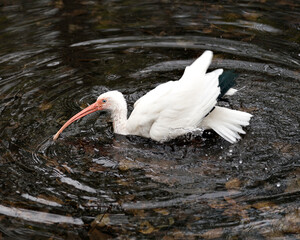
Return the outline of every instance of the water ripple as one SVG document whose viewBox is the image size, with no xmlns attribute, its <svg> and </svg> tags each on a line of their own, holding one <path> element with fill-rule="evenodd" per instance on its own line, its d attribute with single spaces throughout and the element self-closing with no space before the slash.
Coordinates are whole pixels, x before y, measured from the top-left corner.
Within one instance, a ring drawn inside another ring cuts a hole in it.
<svg viewBox="0 0 300 240">
<path fill-rule="evenodd" d="M 24 220 L 34 222 L 40 222 L 50 224 L 58 223 L 62 223 L 78 225 L 83 225 L 83 221 L 79 218 L 76 218 L 49 213 L 30 210 L 25 209 L 21 208 L 9 207 L 2 205 L 0 205 L 0 213 L 4 215 L 23 219 Z"/>
<path fill-rule="evenodd" d="M 268 64 L 253 62 L 243 61 L 239 60 L 221 59 L 214 59 L 210 67 L 211 68 L 223 68 L 227 69 L 248 71 L 255 72 L 261 74 L 266 74 L 272 76 L 279 76 L 287 78 L 292 78 L 300 81 L 300 76 L 298 72 L 280 67 L 273 64 Z M 192 63 L 195 60 L 177 60 L 173 61 L 167 61 L 161 62 L 138 71 L 138 72 L 129 75 L 134 78 L 142 78 L 147 77 L 153 73 L 158 72 L 165 72 L 177 70 L 181 70 Z"/>
<path fill-rule="evenodd" d="M 141 48 L 171 48 L 194 49 L 204 50 L 208 49 L 214 51 L 218 51 L 233 54 L 237 56 L 249 57 L 261 60 L 265 60 L 280 64 L 284 64 L 288 66 L 295 65 L 295 67 L 300 65 L 300 63 L 296 60 L 291 61 L 291 59 L 288 59 L 278 53 L 273 53 L 253 44 L 239 41 L 217 38 L 201 36 L 197 37 L 193 36 L 188 37 L 174 36 L 161 37 L 143 36 L 139 37 L 137 36 L 133 37 L 129 36 L 130 37 L 123 37 L 100 39 L 81 42 L 71 45 L 71 47 L 89 46 L 90 45 L 94 46 L 95 49 L 100 50 L 140 47 Z"/>
<path fill-rule="evenodd" d="M 212 21 L 213 24 L 222 25 L 226 25 L 237 26 L 243 28 L 249 28 L 255 30 L 276 34 L 278 34 L 282 33 L 282 31 L 269 25 L 255 22 L 247 21 L 243 20 L 239 20 L 236 22 L 232 22 L 216 21 Z"/>
<path fill-rule="evenodd" d="M 137 202 L 133 204 L 134 203 L 126 203 L 122 204 L 122 207 L 127 210 L 132 209 L 145 209 L 162 208 L 174 206 L 178 206 L 182 204 L 188 204 L 206 200 L 210 199 L 214 199 L 228 197 L 234 197 L 240 194 L 240 192 L 236 191 L 226 192 L 218 191 L 220 192 L 210 193 L 206 193 L 202 195 L 198 195 L 198 194 L 194 195 L 190 195 L 182 198 L 175 198 L 170 200 L 154 202 Z"/>
<path fill-rule="evenodd" d="M 29 200 L 39 203 L 44 204 L 50 206 L 59 207 L 63 206 L 62 205 L 56 202 L 52 201 L 37 197 L 32 196 L 26 193 L 23 193 L 21 196 L 26 199 Z"/>
</svg>

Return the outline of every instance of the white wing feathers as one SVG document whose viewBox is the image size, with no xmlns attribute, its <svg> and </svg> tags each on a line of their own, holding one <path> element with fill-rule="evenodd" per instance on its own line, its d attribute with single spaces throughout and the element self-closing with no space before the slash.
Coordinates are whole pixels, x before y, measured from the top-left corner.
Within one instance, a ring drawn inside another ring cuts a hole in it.
<svg viewBox="0 0 300 240">
<path fill-rule="evenodd" d="M 179 81 L 188 81 L 193 82 L 197 81 L 197 82 L 205 75 L 208 68 L 211 63 L 213 57 L 213 53 L 210 51 L 205 51 L 204 53 L 189 66 L 186 67 L 183 75 Z"/>
<path fill-rule="evenodd" d="M 142 97 L 135 103 L 135 107 L 127 122 L 127 129 L 133 134 L 151 138 L 158 141 L 164 141 L 175 137 L 196 129 L 204 118 L 216 104 L 218 96 L 220 92 L 218 78 L 220 74 L 224 71 L 219 69 L 207 74 L 205 74 L 212 59 L 212 51 L 207 51 L 191 65 L 186 68 L 184 73 L 179 81 L 171 81 L 160 85 Z"/>
</svg>

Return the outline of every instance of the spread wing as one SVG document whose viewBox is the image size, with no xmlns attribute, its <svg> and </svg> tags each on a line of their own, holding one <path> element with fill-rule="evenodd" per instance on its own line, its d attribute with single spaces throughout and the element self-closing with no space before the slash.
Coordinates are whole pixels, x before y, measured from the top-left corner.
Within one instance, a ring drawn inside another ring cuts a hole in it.
<svg viewBox="0 0 300 240">
<path fill-rule="evenodd" d="M 207 51 L 190 66 L 186 67 L 185 72 L 179 81 L 171 81 L 160 85 L 139 99 L 136 103 L 133 111 L 127 122 L 127 128 L 130 133 L 146 137 L 150 137 L 155 140 L 162 141 L 170 139 L 196 129 L 202 120 L 211 110 L 216 104 L 220 91 L 218 80 L 219 75 L 224 71 L 219 69 L 207 74 L 206 73 L 207 69 L 211 62 L 212 58 L 212 51 Z"/>
</svg>

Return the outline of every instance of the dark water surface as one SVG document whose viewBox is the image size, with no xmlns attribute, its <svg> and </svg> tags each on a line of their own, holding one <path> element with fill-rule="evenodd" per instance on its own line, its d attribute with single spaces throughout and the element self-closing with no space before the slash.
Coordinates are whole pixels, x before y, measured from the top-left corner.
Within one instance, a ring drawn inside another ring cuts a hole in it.
<svg viewBox="0 0 300 240">
<path fill-rule="evenodd" d="M 159 0 L 155 1 L 38 0 L 34 1 L 2 0 L 0 6 L 0 239 L 180 239 L 300 239 L 300 142 L 299 121 L 300 103 L 299 99 L 300 35 L 300 3 L 294 0 L 214 1 Z M 212 132 L 197 136 L 190 136 L 164 144 L 138 137 L 114 136 L 108 114 L 96 113 L 68 127 L 55 143 L 51 138 L 66 120 L 96 99 L 98 95 L 108 90 L 117 89 L 124 93 L 130 108 L 137 99 L 160 83 L 180 78 L 185 67 L 206 49 L 214 50 L 215 56 L 211 68 L 233 69 L 238 73 L 237 88 L 241 90 L 224 105 L 248 112 L 254 115 L 243 139 L 235 144 L 230 144 Z"/>
</svg>

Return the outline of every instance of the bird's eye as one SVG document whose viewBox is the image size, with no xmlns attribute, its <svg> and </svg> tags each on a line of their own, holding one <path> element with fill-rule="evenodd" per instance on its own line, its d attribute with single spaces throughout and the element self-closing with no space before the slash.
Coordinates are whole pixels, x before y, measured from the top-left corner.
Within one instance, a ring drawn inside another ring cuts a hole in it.
<svg viewBox="0 0 300 240">
<path fill-rule="evenodd" d="M 108 101 L 104 99 L 103 98 L 102 102 L 105 103 Z"/>
</svg>

